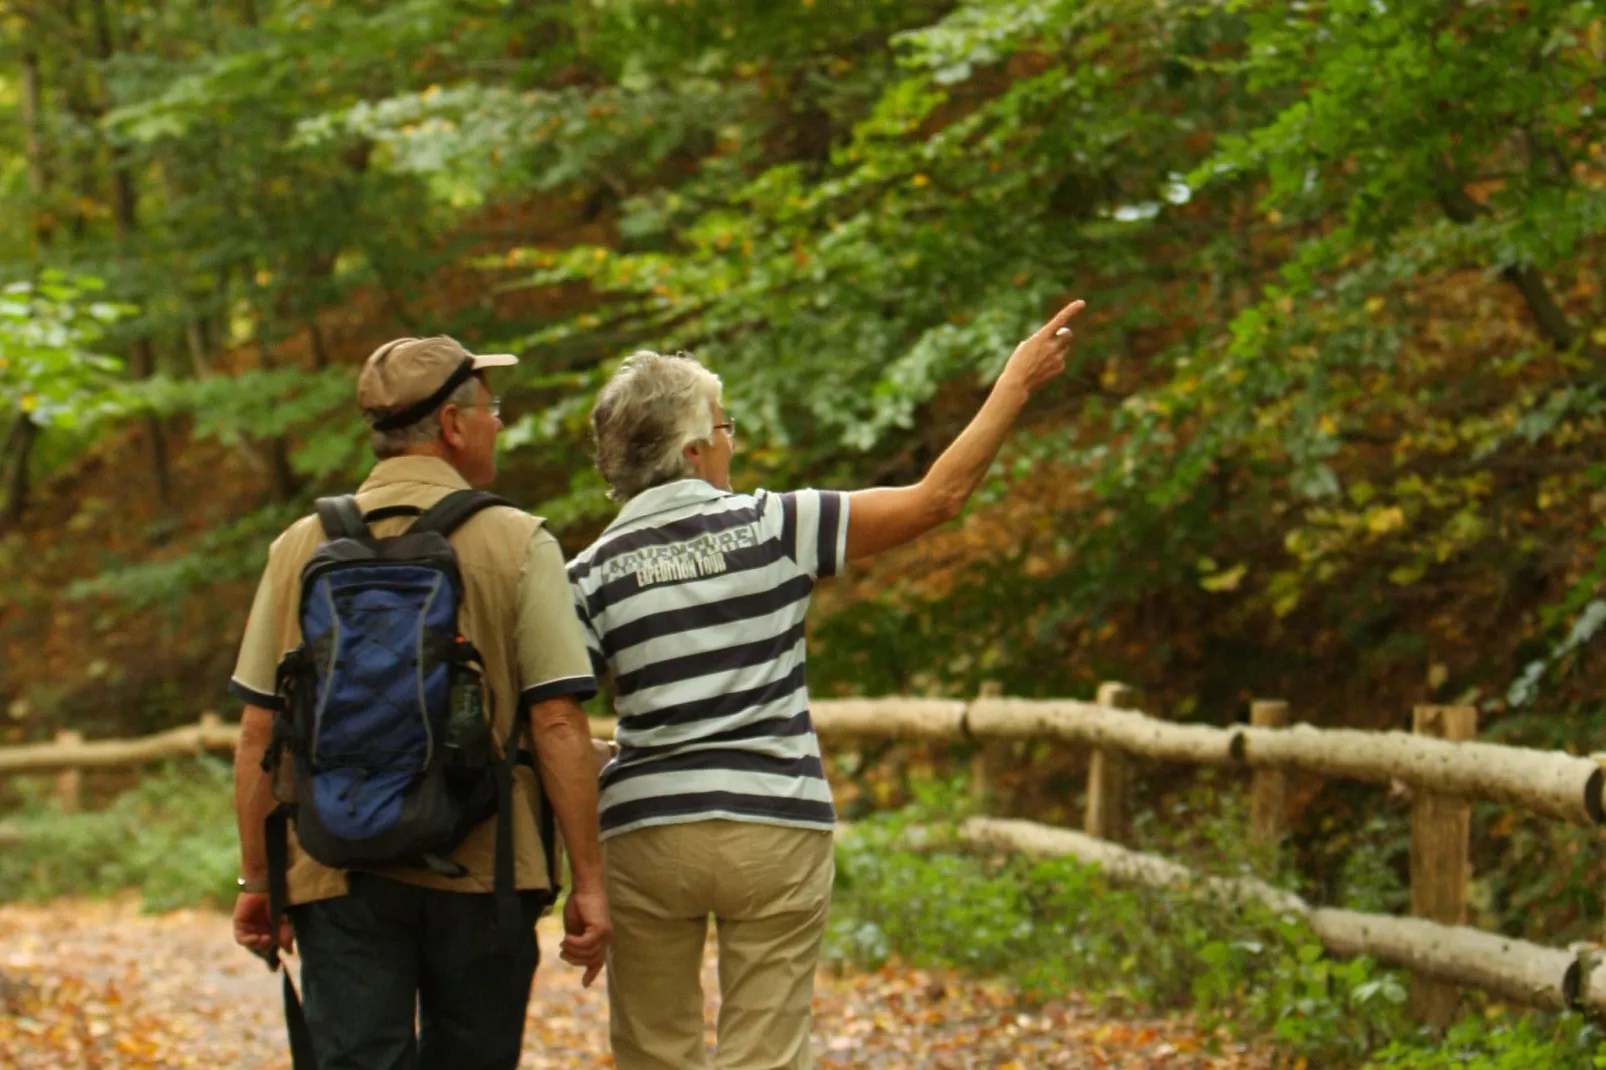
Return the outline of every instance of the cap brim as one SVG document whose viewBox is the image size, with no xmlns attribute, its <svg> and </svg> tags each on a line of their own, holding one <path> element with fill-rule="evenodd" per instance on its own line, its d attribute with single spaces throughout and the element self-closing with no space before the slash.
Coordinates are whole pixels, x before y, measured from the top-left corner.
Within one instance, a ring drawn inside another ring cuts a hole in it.
<svg viewBox="0 0 1606 1070">
<path fill-rule="evenodd" d="M 489 368 L 512 366 L 519 362 L 519 358 L 515 354 L 503 353 L 499 354 L 473 354 L 473 367 L 476 371 Z"/>
</svg>

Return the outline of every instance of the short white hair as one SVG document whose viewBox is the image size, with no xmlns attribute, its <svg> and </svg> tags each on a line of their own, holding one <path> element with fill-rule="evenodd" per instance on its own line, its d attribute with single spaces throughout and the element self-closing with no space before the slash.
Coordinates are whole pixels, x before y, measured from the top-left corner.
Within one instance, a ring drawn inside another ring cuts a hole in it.
<svg viewBox="0 0 1606 1070">
<path fill-rule="evenodd" d="M 722 381 L 688 353 L 665 355 L 643 349 L 626 358 L 598 395 L 591 414 L 597 469 L 609 487 L 609 498 L 621 503 L 654 486 L 696 474 L 683 452 L 686 445 L 713 440 L 713 406 L 721 401 Z"/>
<path fill-rule="evenodd" d="M 439 439 L 441 433 L 439 409 L 450 403 L 464 409 L 477 403 L 482 380 L 478 374 L 471 376 L 457 387 L 438 407 L 411 425 L 387 431 L 371 430 L 370 447 L 378 459 L 383 460 L 404 455 L 419 447 Z"/>
</svg>

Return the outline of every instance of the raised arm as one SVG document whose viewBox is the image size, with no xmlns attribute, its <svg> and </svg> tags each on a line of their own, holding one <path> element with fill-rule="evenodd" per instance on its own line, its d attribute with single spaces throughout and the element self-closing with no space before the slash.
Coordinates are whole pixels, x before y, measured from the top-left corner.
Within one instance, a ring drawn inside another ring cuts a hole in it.
<svg viewBox="0 0 1606 1070">
<path fill-rule="evenodd" d="M 920 483 L 903 487 L 874 488 L 850 493 L 846 553 L 848 560 L 861 559 L 897 547 L 957 516 L 982 481 L 1018 415 L 1031 394 L 1057 377 L 1065 367 L 1065 356 L 1073 336 L 1067 324 L 1083 309 L 1085 302 L 1076 299 L 1016 348 L 977 415 L 935 462 Z"/>
</svg>

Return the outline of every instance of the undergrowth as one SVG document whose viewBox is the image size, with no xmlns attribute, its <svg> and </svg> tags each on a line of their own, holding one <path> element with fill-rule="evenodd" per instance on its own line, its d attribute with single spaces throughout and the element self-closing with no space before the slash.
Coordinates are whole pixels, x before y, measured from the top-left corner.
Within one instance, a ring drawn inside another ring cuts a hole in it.
<svg viewBox="0 0 1606 1070">
<path fill-rule="evenodd" d="M 43 782 L 21 782 L 22 809 L 5 817 L 5 823 L 21 834 L 21 841 L 0 849 L 0 900 L 110 895 L 137 888 L 147 909 L 155 911 L 200 904 L 232 905 L 238 868 L 238 844 L 234 824 L 231 766 L 217 759 L 195 758 L 152 770 L 132 789 L 116 797 L 105 809 L 66 814 L 43 797 Z"/>
<path fill-rule="evenodd" d="M 1012 979 L 1029 1002 L 1047 1001 L 1074 991 L 1117 1013 L 1149 1013 L 1189 1007 L 1199 1013 L 1204 1031 L 1231 1037 L 1271 1036 L 1295 1065 L 1330 1067 L 1472 1068 L 1478 1070 L 1567 1070 L 1606 1065 L 1606 1044 L 1597 1028 L 1576 1015 L 1525 1014 L 1492 1005 L 1482 1005 L 1441 1039 L 1419 1028 L 1406 1013 L 1409 977 L 1366 957 L 1342 960 L 1329 956 L 1304 920 L 1252 902 L 1231 901 L 1199 891 L 1159 891 L 1111 882 L 1098 868 L 1074 860 L 979 856 L 963 849 L 953 833 L 969 802 L 956 785 L 919 787 L 913 806 L 867 819 L 838 839 L 836 895 L 826 949 L 827 962 L 871 969 L 891 959 Z M 1182 857 L 1208 846 L 1218 851 L 1213 870 L 1243 874 L 1266 863 L 1246 847 L 1238 800 L 1229 797 L 1214 816 L 1202 816 L 1187 830 L 1168 833 L 1151 824 L 1145 837 L 1151 850 L 1166 842 Z"/>
</svg>

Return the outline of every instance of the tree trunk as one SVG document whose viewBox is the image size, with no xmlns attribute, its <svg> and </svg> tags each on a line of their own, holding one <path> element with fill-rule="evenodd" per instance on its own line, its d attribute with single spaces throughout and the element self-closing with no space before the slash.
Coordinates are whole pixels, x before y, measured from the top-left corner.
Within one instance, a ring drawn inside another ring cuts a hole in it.
<svg viewBox="0 0 1606 1070">
<path fill-rule="evenodd" d="M 33 231 L 40 252 L 53 241 L 53 222 L 45 202 L 50 192 L 51 173 L 41 130 L 43 101 L 37 24 L 29 8 L 21 8 L 25 27 L 20 80 L 20 105 L 29 188 L 32 199 Z M 20 526 L 28 502 L 31 454 L 39 429 L 25 412 L 15 416 L 0 463 L 4 473 L 5 498 L 0 511 L 0 529 Z"/>
<path fill-rule="evenodd" d="M 37 425 L 24 413 L 18 413 L 14 419 L 4 455 L 8 462 L 5 478 L 5 504 L 0 516 L 0 528 L 14 528 L 20 525 L 26 508 L 28 496 L 31 452 L 38 433 Z"/>
<path fill-rule="evenodd" d="M 87 67 L 88 59 L 94 52 L 88 43 L 77 0 L 68 0 L 62 9 L 71 51 L 69 57 L 64 60 L 63 86 L 67 109 L 80 126 L 87 129 L 94 129 L 99 119 Z M 75 243 L 85 240 L 93 213 L 92 208 L 101 192 L 98 181 L 96 153 L 88 139 L 79 138 L 71 161 L 76 197 L 72 199 L 77 207 L 71 214 L 71 239 Z"/>
<path fill-rule="evenodd" d="M 289 501 L 299 489 L 299 482 L 290 463 L 290 446 L 285 436 L 279 435 L 266 440 L 267 463 L 271 494 L 276 501 Z M 256 319 L 255 334 L 260 366 L 265 369 L 274 366 L 271 347 L 267 334 L 266 313 L 261 296 L 260 288 L 255 282 L 250 264 L 244 264 L 242 269 L 251 293 L 251 302 Z"/>
<path fill-rule="evenodd" d="M 40 249 L 51 244 L 54 223 L 44 203 L 50 187 L 50 173 L 40 129 L 42 101 L 39 55 L 32 41 L 33 31 L 31 24 L 28 31 L 29 37 L 21 58 L 20 105 L 30 191 L 33 198 L 34 234 Z"/>
<path fill-rule="evenodd" d="M 139 229 L 136 192 L 126 147 L 113 144 L 109 146 L 111 173 L 113 215 L 119 245 L 125 257 L 130 255 L 128 245 Z M 144 419 L 144 430 L 159 502 L 166 506 L 172 502 L 172 481 L 165 430 L 161 419 L 153 413 Z M 99 60 L 104 65 L 110 62 L 114 53 L 112 29 L 105 0 L 94 0 L 92 6 L 95 40 Z M 147 334 L 135 340 L 130 365 L 135 378 L 149 379 L 156 372 L 156 353 Z M 103 116 L 110 103 L 103 98 L 98 109 Z"/>
<path fill-rule="evenodd" d="M 272 493 L 277 501 L 287 501 L 294 497 L 300 488 L 300 481 L 291 465 L 289 444 L 285 436 L 276 436 L 269 441 L 269 466 L 272 485 Z"/>
<path fill-rule="evenodd" d="M 314 311 L 306 317 L 305 323 L 308 334 L 315 369 L 321 370 L 329 366 L 330 359 L 325 339 Z"/>
</svg>

